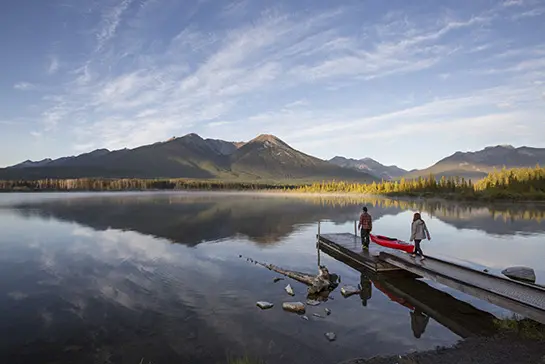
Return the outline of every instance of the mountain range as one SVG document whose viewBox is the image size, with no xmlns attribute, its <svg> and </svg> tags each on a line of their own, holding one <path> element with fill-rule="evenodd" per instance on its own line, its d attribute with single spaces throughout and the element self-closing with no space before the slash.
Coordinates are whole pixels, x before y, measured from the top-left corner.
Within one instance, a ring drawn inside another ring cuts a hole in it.
<svg viewBox="0 0 545 364">
<path fill-rule="evenodd" d="M 491 146 L 475 152 L 457 152 L 443 159 L 426 169 L 408 171 L 394 165 L 386 166 L 370 158 L 354 159 L 337 156 L 327 161 L 306 154 L 293 148 L 275 136 L 263 134 L 247 142 L 233 142 L 215 139 L 204 139 L 196 134 L 188 134 L 182 137 L 174 137 L 165 141 L 130 149 L 115 150 L 99 149 L 81 155 L 36 161 L 28 160 L 10 167 L 0 169 L 0 179 L 82 178 L 86 177 L 123 178 L 184 178 L 256 181 L 304 181 L 341 180 L 364 183 L 383 180 L 410 179 L 433 174 L 438 178 L 445 176 L 458 176 L 474 180 L 480 179 L 494 169 L 521 167 L 532 167 L 537 164 L 545 165 L 545 148 L 515 147 L 508 145 Z"/>
<path fill-rule="evenodd" d="M 431 173 L 437 177 L 446 176 L 458 176 L 473 180 L 477 180 L 485 176 L 495 169 L 525 167 L 534 167 L 538 164 L 542 166 L 545 165 L 545 148 L 534 148 L 525 146 L 517 148 L 510 145 L 499 145 L 487 147 L 477 152 L 457 152 L 443 159 L 426 169 L 411 171 L 402 177 L 409 179 L 421 176 L 427 176 Z"/>
<path fill-rule="evenodd" d="M 136 148 L 112 151 L 101 149 L 76 156 L 42 160 L 36 162 L 28 160 L 13 166 L 0 169 L 0 179 L 29 179 L 95 177 L 116 178 L 177 178 L 226 179 L 274 181 L 294 180 L 309 181 L 337 179 L 364 183 L 379 180 L 374 176 L 368 173 L 342 167 L 300 152 L 273 135 L 261 135 L 247 142 L 231 142 L 213 139 L 204 139 L 196 134 L 189 134 L 181 137 Z"/>
</svg>

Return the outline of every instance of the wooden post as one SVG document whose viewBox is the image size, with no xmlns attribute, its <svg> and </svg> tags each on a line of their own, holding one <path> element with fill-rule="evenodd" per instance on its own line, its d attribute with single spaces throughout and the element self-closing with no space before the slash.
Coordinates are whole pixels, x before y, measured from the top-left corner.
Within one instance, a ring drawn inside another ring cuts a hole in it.
<svg viewBox="0 0 545 364">
<path fill-rule="evenodd" d="M 317 243 L 317 258 L 318 268 L 320 268 L 321 264 L 321 258 L 320 254 L 319 243 Z"/>
<path fill-rule="evenodd" d="M 319 249 L 320 233 L 321 235 L 320 226 L 320 221 L 318 221 L 318 231 L 316 243 L 316 248 Z"/>
</svg>

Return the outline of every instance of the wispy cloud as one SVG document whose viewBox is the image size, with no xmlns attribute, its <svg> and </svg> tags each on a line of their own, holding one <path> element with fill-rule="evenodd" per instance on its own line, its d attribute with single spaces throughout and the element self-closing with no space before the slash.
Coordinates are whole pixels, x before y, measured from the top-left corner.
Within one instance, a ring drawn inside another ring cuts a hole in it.
<svg viewBox="0 0 545 364">
<path fill-rule="evenodd" d="M 116 35 L 116 32 L 121 22 L 123 14 L 129 7 L 134 0 L 123 0 L 119 2 L 119 3 L 112 7 L 106 7 L 103 11 L 103 15 L 96 34 L 97 43 L 96 46 L 96 51 L 102 50 L 106 43 Z"/>
<path fill-rule="evenodd" d="M 545 14 L 545 7 L 538 7 L 524 12 L 512 15 L 512 19 L 514 20 L 518 20 L 528 18 L 537 17 L 541 15 Z"/>
<path fill-rule="evenodd" d="M 28 82 L 17 82 L 13 87 L 14 89 L 23 91 L 30 90 L 34 90 L 38 87 L 36 85 Z"/>
<path fill-rule="evenodd" d="M 518 6 L 520 6 L 524 5 L 524 0 L 507 0 L 502 3 L 502 6 L 507 7 Z"/>
<path fill-rule="evenodd" d="M 49 60 L 49 64 L 47 69 L 47 73 L 51 75 L 56 73 L 59 69 L 60 65 L 59 60 L 57 56 L 51 56 Z"/>
</svg>

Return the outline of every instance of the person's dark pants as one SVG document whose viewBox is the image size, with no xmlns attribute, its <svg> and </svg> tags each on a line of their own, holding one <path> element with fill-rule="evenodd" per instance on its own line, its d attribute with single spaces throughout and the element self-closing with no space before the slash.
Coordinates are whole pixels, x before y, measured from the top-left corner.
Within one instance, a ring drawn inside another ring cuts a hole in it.
<svg viewBox="0 0 545 364">
<path fill-rule="evenodd" d="M 363 246 L 368 248 L 369 247 L 370 239 L 370 229 L 361 229 L 361 236 L 362 244 Z"/>
<path fill-rule="evenodd" d="M 415 247 L 414 254 L 419 255 L 423 257 L 424 255 L 421 248 L 420 243 L 421 243 L 421 239 L 415 239 Z"/>
</svg>

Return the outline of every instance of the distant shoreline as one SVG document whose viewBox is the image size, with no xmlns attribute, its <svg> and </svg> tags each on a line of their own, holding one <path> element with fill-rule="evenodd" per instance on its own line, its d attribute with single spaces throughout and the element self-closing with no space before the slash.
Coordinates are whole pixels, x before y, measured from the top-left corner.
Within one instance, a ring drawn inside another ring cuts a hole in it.
<svg viewBox="0 0 545 364">
<path fill-rule="evenodd" d="M 121 193 L 125 192 L 140 193 L 155 192 L 174 193 L 178 192 L 201 193 L 233 194 L 271 196 L 298 197 L 318 197 L 341 198 L 357 198 L 361 199 L 378 198 L 403 201 L 404 200 L 419 200 L 445 202 L 486 203 L 497 203 L 506 204 L 513 203 L 536 204 L 540 205 L 545 204 L 545 199 L 531 199 L 532 196 L 515 198 L 492 198 L 488 197 L 478 198 L 468 198 L 454 194 L 435 194 L 425 193 L 419 194 L 413 193 L 401 194 L 397 193 L 393 194 L 378 194 L 347 192 L 310 192 L 290 191 L 279 189 L 267 189 L 262 189 L 130 189 L 108 190 L 90 190 L 82 189 L 60 190 L 49 189 L 45 190 L 0 190 L 0 194 L 5 194 L 18 193 L 29 194 L 34 193 L 38 194 L 61 193 L 65 194 L 82 193 Z"/>
</svg>

